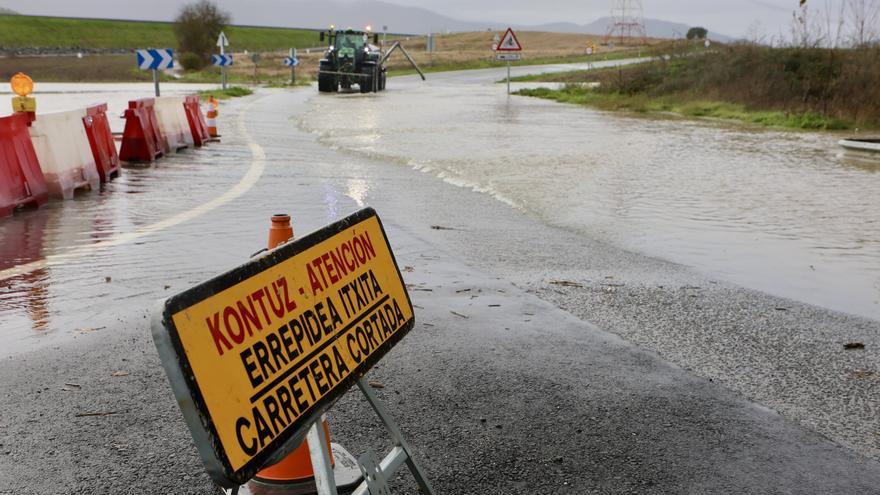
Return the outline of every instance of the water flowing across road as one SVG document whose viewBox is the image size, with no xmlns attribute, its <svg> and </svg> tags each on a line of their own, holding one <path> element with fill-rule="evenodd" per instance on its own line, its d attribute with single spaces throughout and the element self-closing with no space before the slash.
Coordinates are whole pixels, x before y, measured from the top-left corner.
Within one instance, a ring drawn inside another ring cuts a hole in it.
<svg viewBox="0 0 880 495">
<path fill-rule="evenodd" d="M 838 135 L 758 129 L 718 122 L 617 114 L 523 97 L 507 97 L 496 70 L 431 75 L 426 83 L 410 78 L 395 78 L 384 95 L 313 97 L 311 111 L 302 117 L 300 126 L 317 134 L 322 142 L 337 149 L 391 160 L 435 175 L 453 184 L 485 192 L 550 224 L 578 231 L 630 250 L 688 265 L 741 285 L 844 312 L 880 319 L 880 176 L 880 164 L 850 161 L 838 155 Z"/>
</svg>

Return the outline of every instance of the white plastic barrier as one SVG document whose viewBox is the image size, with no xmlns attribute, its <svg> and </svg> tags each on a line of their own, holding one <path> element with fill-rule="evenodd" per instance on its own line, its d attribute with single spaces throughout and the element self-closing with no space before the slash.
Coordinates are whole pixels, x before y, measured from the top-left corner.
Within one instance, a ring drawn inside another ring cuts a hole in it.
<svg viewBox="0 0 880 495">
<path fill-rule="evenodd" d="M 39 163 L 44 174 L 50 195 L 65 199 L 72 199 L 76 190 L 84 188 L 99 189 L 100 178 L 84 126 L 83 119 L 86 115 L 86 109 L 42 114 L 37 115 L 29 130 Z"/>
<path fill-rule="evenodd" d="M 194 142 L 186 115 L 184 105 L 185 97 L 159 97 L 155 99 L 155 109 L 159 126 L 165 138 L 169 150 L 174 151 L 184 148 L 193 146 Z"/>
</svg>

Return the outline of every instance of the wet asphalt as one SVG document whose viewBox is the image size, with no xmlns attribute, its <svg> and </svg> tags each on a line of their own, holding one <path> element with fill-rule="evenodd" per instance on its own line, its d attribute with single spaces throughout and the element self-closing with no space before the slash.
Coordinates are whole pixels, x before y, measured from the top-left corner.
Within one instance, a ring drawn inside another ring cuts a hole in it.
<svg viewBox="0 0 880 495">
<path fill-rule="evenodd" d="M 191 188 L 156 189 L 155 194 L 188 207 L 225 192 L 263 156 L 264 169 L 254 186 L 216 209 L 127 243 L 109 246 L 46 269 L 58 298 L 82 299 L 61 305 L 66 316 L 52 320 L 50 335 L 28 350 L 7 355 L 0 364 L 0 493 L 213 493 L 162 370 L 149 333 L 148 318 L 153 301 L 235 266 L 264 244 L 270 214 L 290 212 L 297 233 L 306 233 L 365 205 L 375 206 L 383 219 L 416 306 L 417 327 L 367 376 L 384 387 L 376 390 L 398 420 L 439 493 L 880 493 L 876 385 L 868 372 L 877 364 L 877 323 L 774 298 L 710 280 L 686 268 L 626 252 L 541 223 L 483 195 L 455 187 L 402 166 L 326 149 L 297 127 L 296 120 L 314 93 L 268 89 L 224 107 L 224 142 L 210 147 L 211 160 L 191 160 L 204 151 L 186 152 L 142 173 L 152 177 L 184 168 Z M 330 418 L 334 439 L 356 454 L 370 448 L 382 454 L 391 446 L 365 402 L 353 390 L 336 405 Z M 415 493 L 412 478 L 405 472 L 392 481 L 395 493 Z M 852 338 L 867 343 L 864 353 L 844 353 L 838 346 Z M 114 260 L 91 269 L 89 260 Z"/>
</svg>

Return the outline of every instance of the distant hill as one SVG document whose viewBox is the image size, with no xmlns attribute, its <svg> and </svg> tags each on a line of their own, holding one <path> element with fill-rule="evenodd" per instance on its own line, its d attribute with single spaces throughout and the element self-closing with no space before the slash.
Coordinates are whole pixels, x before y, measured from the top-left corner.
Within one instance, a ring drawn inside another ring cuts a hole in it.
<svg viewBox="0 0 880 495">
<path fill-rule="evenodd" d="M 686 24 L 655 19 L 651 19 L 645 18 L 647 36 L 655 38 L 668 38 L 683 37 L 692 26 Z M 581 28 L 587 32 L 607 33 L 609 28 L 613 23 L 612 17 L 603 17 Z M 709 29 L 709 38 L 717 41 L 724 42 L 732 41 L 733 38 L 713 31 L 708 26 L 702 26 Z"/>
<path fill-rule="evenodd" d="M 337 26 L 361 28 L 370 24 L 378 32 L 384 24 L 388 26 L 390 32 L 415 34 L 499 30 L 506 28 L 507 24 L 488 19 L 484 21 L 468 21 L 457 19 L 421 7 L 400 5 L 381 0 L 258 0 L 236 1 L 221 2 L 222 8 L 229 10 L 234 25 L 292 28 L 323 29 L 333 23 Z M 120 2 L 116 0 L 78 0 L 57 3 L 52 9 L 52 15 L 62 17 L 68 16 L 79 17 L 85 12 L 100 12 L 108 18 L 166 22 L 172 21 L 180 7 L 180 0 L 152 0 L 148 2 Z M 585 25 L 567 22 L 560 22 L 537 25 L 513 25 L 520 30 L 605 35 L 611 19 L 606 17 Z M 646 19 L 648 37 L 673 38 L 677 32 L 684 34 L 691 27 L 685 24 L 653 19 Z M 710 30 L 710 37 L 719 41 L 726 41 L 731 38 L 713 32 L 711 26 L 703 26 Z"/>
<path fill-rule="evenodd" d="M 251 0 L 245 8 L 232 8 L 231 13 L 236 23 L 251 25 L 292 26 L 318 28 L 329 25 L 361 27 L 370 24 L 378 31 L 386 24 L 392 32 L 419 34 L 430 32 L 453 32 L 499 30 L 506 28 L 507 24 L 492 21 L 478 22 L 455 19 L 424 8 L 398 5 L 378 0 L 359 0 L 355 9 L 350 1 L 342 0 Z M 519 30 L 573 33 L 585 33 L 604 35 L 612 21 L 608 16 L 586 25 L 564 22 L 535 25 L 513 25 Z M 685 24 L 654 19 L 646 19 L 647 36 L 658 38 L 671 38 L 684 35 L 691 26 Z M 730 41 L 730 37 L 715 33 L 710 29 L 710 37 L 718 41 Z"/>
<path fill-rule="evenodd" d="M 581 25 L 570 23 L 553 23 L 527 27 L 530 30 L 577 33 L 586 33 L 598 35 L 606 35 L 613 22 L 611 17 L 603 17 L 589 24 Z M 682 38 L 692 26 L 681 23 L 645 18 L 647 36 L 653 38 Z M 734 38 L 718 33 L 713 32 L 709 29 L 709 38 L 721 42 L 730 42 Z"/>
<path fill-rule="evenodd" d="M 11 9 L 0 7 L 0 15 L 19 15 L 19 13 Z"/>
</svg>

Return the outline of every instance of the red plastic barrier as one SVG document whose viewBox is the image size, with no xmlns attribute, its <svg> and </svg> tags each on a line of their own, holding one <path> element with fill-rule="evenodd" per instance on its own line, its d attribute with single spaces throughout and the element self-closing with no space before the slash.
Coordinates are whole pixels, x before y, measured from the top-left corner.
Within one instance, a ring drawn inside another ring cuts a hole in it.
<svg viewBox="0 0 880 495">
<path fill-rule="evenodd" d="M 102 182 L 107 182 L 118 176 L 120 171 L 120 162 L 106 113 L 108 104 L 99 104 L 86 108 L 87 116 L 83 120 L 92 153 Z"/>
<path fill-rule="evenodd" d="M 15 208 L 26 206 L 33 206 L 38 207 L 46 203 L 48 199 L 48 188 L 31 140 L 28 129 L 29 118 L 28 114 L 15 114 L 11 116 L 0 118 L 0 218 L 11 215 Z"/>
<path fill-rule="evenodd" d="M 195 146 L 200 147 L 210 139 L 207 128 L 207 124 L 201 110 L 200 103 L 200 99 L 198 95 L 187 95 L 185 99 L 184 107 L 186 111 L 187 118 Z"/>
<path fill-rule="evenodd" d="M 129 102 L 129 107 L 125 112 L 126 123 L 123 135 L 119 158 L 124 161 L 140 162 L 150 162 L 164 155 L 168 151 L 165 147 L 165 140 L 158 125 L 154 107 L 155 102 L 154 98 L 143 98 Z"/>
</svg>

